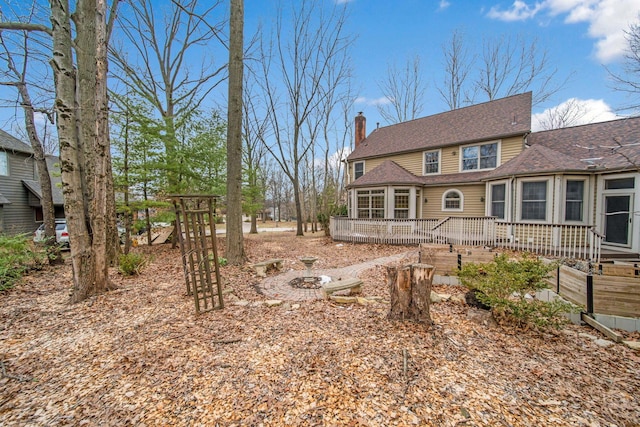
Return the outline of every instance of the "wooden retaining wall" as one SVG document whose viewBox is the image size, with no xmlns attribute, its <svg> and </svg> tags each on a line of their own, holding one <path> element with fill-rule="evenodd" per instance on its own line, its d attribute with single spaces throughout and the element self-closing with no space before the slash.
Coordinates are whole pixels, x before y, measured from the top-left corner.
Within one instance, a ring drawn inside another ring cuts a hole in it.
<svg viewBox="0 0 640 427">
<path fill-rule="evenodd" d="M 454 252 L 446 252 L 448 245 L 439 245 L 421 244 L 419 248 L 421 254 L 419 262 L 430 264 L 436 266 L 436 274 L 441 275 L 455 275 L 458 270 L 458 257 L 460 254 L 461 265 L 472 262 L 475 263 L 484 263 L 493 261 L 497 253 L 481 248 L 461 249 L 454 249 Z"/>
<path fill-rule="evenodd" d="M 593 275 L 593 313 L 636 318 L 640 317 L 640 277 L 635 275 L 635 267 L 629 266 L 625 269 L 618 266 L 604 264 L 602 268 L 603 273 L 621 273 L 625 275 L 598 274 L 599 268 Z M 559 270 L 560 275 L 559 292 L 566 299 L 583 306 L 587 307 L 587 274 L 566 266 L 561 266 Z M 548 280 L 551 289 L 558 290 L 557 270 L 552 272 L 551 276 Z"/>
</svg>

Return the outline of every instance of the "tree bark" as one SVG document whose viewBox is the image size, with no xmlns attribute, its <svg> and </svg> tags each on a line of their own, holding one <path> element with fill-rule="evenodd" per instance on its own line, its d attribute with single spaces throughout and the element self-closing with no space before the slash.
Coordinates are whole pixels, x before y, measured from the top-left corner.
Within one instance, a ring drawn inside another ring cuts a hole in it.
<svg viewBox="0 0 640 427">
<path fill-rule="evenodd" d="M 412 264 L 401 268 L 391 267 L 387 267 L 387 275 L 390 292 L 391 304 L 388 318 L 395 320 L 407 320 L 431 325 L 432 321 L 430 317 L 430 296 L 433 277 L 435 273 L 435 268 L 427 264 Z"/>
<path fill-rule="evenodd" d="M 245 258 L 242 225 L 242 106 L 243 84 L 243 11 L 244 7 L 243 0 L 231 0 L 230 30 L 228 107 L 227 158 L 227 236 L 226 253 L 229 264 L 238 265 L 244 263 Z"/>
<path fill-rule="evenodd" d="M 52 66 L 55 78 L 56 94 L 55 108 L 60 149 L 62 181 L 65 198 L 65 213 L 70 236 L 71 260 L 73 275 L 73 292 L 72 301 L 80 301 L 89 291 L 94 281 L 94 261 L 91 251 L 91 242 L 87 228 L 83 184 L 82 167 L 79 154 L 81 149 L 76 126 L 76 73 L 72 52 L 72 37 L 69 4 L 68 0 L 51 1 L 53 44 Z"/>
</svg>

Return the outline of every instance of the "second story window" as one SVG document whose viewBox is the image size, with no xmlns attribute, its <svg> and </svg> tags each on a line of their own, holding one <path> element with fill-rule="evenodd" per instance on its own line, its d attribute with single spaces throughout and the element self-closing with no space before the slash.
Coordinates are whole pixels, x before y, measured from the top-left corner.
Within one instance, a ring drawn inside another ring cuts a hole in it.
<svg viewBox="0 0 640 427">
<path fill-rule="evenodd" d="M 354 180 L 355 180 L 364 175 L 364 162 L 358 162 L 354 163 Z"/>
<path fill-rule="evenodd" d="M 498 142 L 485 144 L 468 146 L 462 148 L 462 170 L 465 171 L 469 170 L 488 169 L 495 168 L 497 165 L 498 149 Z"/>
<path fill-rule="evenodd" d="M 436 174 L 440 172 L 439 161 L 439 150 L 434 151 L 429 151 L 424 153 L 424 175 L 432 174 Z"/>
<path fill-rule="evenodd" d="M 7 153 L 4 151 L 0 151 L 0 176 L 8 176 L 9 174 L 8 162 Z"/>
</svg>

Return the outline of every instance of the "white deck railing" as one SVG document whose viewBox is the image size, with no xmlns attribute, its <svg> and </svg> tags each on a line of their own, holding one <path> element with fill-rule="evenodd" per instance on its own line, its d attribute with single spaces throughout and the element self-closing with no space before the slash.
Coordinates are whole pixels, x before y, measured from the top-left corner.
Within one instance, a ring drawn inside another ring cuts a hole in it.
<svg viewBox="0 0 640 427">
<path fill-rule="evenodd" d="M 451 244 L 461 246 L 478 246 L 485 245 L 535 253 L 549 256 L 584 259 L 600 262 L 602 237 L 590 226 L 555 224 L 517 223 L 498 222 L 495 217 L 449 217 L 442 220 L 430 219 L 355 219 L 344 217 L 332 217 L 330 224 L 331 234 L 334 240 L 358 243 L 378 243 L 410 245 L 421 243 Z"/>
</svg>

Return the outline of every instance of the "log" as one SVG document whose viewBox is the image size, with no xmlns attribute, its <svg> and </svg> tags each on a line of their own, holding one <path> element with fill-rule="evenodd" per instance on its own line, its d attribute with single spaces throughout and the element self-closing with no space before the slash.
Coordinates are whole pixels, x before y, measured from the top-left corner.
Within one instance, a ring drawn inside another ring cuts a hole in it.
<svg viewBox="0 0 640 427">
<path fill-rule="evenodd" d="M 430 315 L 430 298 L 432 282 L 435 272 L 435 267 L 427 264 L 412 264 L 401 268 L 393 267 L 387 267 L 387 274 L 390 293 L 391 304 L 388 318 L 394 320 L 407 320 L 419 323 L 423 323 L 430 326 L 432 322 Z"/>
</svg>

